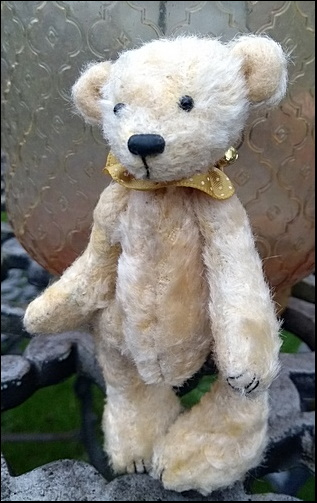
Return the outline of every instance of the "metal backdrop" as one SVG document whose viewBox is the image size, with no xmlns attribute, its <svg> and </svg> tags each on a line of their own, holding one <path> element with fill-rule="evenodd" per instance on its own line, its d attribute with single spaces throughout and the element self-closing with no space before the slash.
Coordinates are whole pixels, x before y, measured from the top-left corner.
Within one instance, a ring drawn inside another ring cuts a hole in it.
<svg viewBox="0 0 317 503">
<path fill-rule="evenodd" d="M 110 180 L 101 173 L 109 150 L 98 129 L 84 124 L 82 119 L 74 114 L 70 100 L 70 89 L 86 62 L 117 58 L 118 52 L 158 37 L 188 33 L 218 36 L 224 41 L 240 33 L 267 34 L 282 44 L 291 54 L 289 91 L 286 98 L 278 108 L 268 113 L 251 115 L 239 149 L 239 161 L 227 170 L 250 217 L 269 282 L 280 294 L 314 269 L 314 23 L 315 1 L 25 1 L 2 1 L 1 5 L 2 23 L 2 146 L 9 159 L 9 168 L 6 175 L 7 211 L 17 237 L 33 258 L 53 273 L 60 274 L 86 246 L 92 219 L 92 212 L 100 193 Z"/>
</svg>

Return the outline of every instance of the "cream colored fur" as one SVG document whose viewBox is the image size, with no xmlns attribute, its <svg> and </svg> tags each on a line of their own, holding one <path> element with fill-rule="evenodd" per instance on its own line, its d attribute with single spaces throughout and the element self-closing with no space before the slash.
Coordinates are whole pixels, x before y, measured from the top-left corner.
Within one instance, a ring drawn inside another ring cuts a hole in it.
<svg viewBox="0 0 317 503">
<path fill-rule="evenodd" d="M 204 494 L 242 478 L 248 470 L 260 462 L 265 448 L 268 412 L 268 389 L 278 370 L 279 327 L 269 289 L 265 281 L 246 212 L 236 196 L 224 201 L 218 201 L 194 189 L 174 187 L 145 192 L 127 189 L 113 182 L 103 192 L 94 213 L 94 222 L 88 247 L 60 279 L 29 305 L 24 318 L 25 328 L 32 333 L 55 332 L 73 329 L 89 320 L 95 335 L 97 353 L 107 386 L 107 399 L 103 421 L 106 450 L 116 473 L 147 470 L 168 488 L 178 490 L 197 489 Z M 283 97 L 286 87 L 286 59 L 280 46 L 266 37 L 244 36 L 225 45 L 216 40 L 191 37 L 153 41 L 138 49 L 124 52 L 115 63 L 106 62 L 88 67 L 73 88 L 73 97 L 77 107 L 89 122 L 99 122 L 114 154 L 132 175 L 143 180 L 147 175 L 141 156 L 130 152 L 127 141 L 134 134 L 159 134 L 165 141 L 164 152 L 146 156 L 150 180 L 175 180 L 206 171 L 238 137 L 244 126 L 251 105 L 276 104 Z M 183 411 L 172 387 L 179 386 L 199 370 L 211 353 L 220 372 L 217 382 L 198 404 L 188 411 Z M 178 103 L 183 96 L 191 96 L 195 102 L 191 111 L 182 110 Z M 115 114 L 113 110 L 118 102 L 125 104 Z"/>
</svg>

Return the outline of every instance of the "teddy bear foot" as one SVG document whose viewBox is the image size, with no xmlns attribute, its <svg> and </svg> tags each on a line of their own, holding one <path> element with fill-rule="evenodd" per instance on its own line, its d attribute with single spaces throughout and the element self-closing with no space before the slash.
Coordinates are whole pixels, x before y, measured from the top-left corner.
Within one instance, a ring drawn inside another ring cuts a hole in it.
<svg viewBox="0 0 317 503">
<path fill-rule="evenodd" d="M 148 458 L 136 459 L 130 462 L 122 463 L 120 465 L 115 461 L 112 463 L 113 471 L 117 473 L 150 473 L 150 472 L 152 465 L 152 461 L 151 457 Z"/>
<path fill-rule="evenodd" d="M 111 467 L 114 474 L 135 473 L 150 473 L 152 466 L 152 461 L 154 437 L 154 432 L 148 430 L 146 434 L 142 437 L 142 431 L 144 431 L 144 425 L 140 420 L 140 429 L 137 424 L 133 426 L 129 421 L 126 421 L 125 427 L 119 418 L 115 427 L 109 428 L 109 421 L 105 433 L 105 450 L 108 456 Z"/>
<path fill-rule="evenodd" d="M 210 435 L 205 437 L 206 444 L 211 444 L 203 447 L 199 445 L 201 437 L 198 433 L 195 439 L 193 435 L 193 440 L 196 444 L 195 449 L 189 450 L 186 447 L 186 454 L 180 444 L 180 453 L 175 455 L 175 451 L 178 450 L 174 444 L 174 454 L 171 453 L 166 445 L 160 449 L 160 454 L 155 453 L 153 460 L 153 468 L 151 472 L 151 476 L 160 480 L 166 489 L 180 492 L 190 490 L 196 490 L 205 496 L 218 489 L 230 486 L 235 482 L 242 479 L 248 470 L 257 465 L 260 461 L 263 448 L 258 449 L 249 459 L 240 460 L 237 453 L 232 458 L 232 447 L 229 449 L 227 455 L 223 450 L 227 448 L 221 446 L 230 444 L 230 438 L 220 437 L 216 435 Z M 184 445 L 187 439 L 183 439 Z"/>
<path fill-rule="evenodd" d="M 177 491 L 196 490 L 205 495 L 215 490 L 229 486 L 238 480 L 242 480 L 247 471 L 259 464 L 266 444 L 267 416 L 267 403 L 266 396 L 258 397 L 254 400 L 240 396 L 237 398 L 228 385 L 215 385 L 215 391 L 209 393 L 202 398 L 201 402 L 180 416 L 170 428 L 166 436 L 157 443 L 154 450 L 152 476 L 161 480 L 165 488 Z"/>
<path fill-rule="evenodd" d="M 114 390 L 110 385 L 107 389 L 108 395 L 103 420 L 103 428 L 105 435 L 105 449 L 108 455 L 113 471 L 118 474 L 127 473 L 149 473 L 152 467 L 153 445 L 164 436 L 170 424 L 174 422 L 181 410 L 181 406 L 179 400 L 170 388 L 159 385 L 145 385 L 140 382 L 138 386 L 129 388 L 128 393 L 123 393 L 118 389 Z"/>
</svg>

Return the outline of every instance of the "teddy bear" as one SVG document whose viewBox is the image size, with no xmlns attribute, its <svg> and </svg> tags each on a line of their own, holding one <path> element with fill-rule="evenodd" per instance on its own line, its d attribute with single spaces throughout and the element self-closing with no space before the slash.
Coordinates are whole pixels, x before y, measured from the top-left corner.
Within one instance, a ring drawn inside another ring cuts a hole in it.
<svg viewBox="0 0 317 503">
<path fill-rule="evenodd" d="M 153 40 L 133 49 L 122 51 L 117 60 L 92 63 L 86 66 L 71 90 L 75 108 L 88 123 L 99 125 L 110 148 L 106 171 L 112 178 L 102 193 L 93 214 L 93 223 L 87 248 L 64 273 L 27 307 L 24 319 L 25 329 L 32 334 L 67 332 L 88 323 L 94 336 L 97 357 L 105 379 L 107 394 L 102 423 L 105 450 L 115 473 L 147 473 L 161 480 L 166 488 L 181 491 L 193 489 L 205 494 L 243 479 L 248 471 L 262 462 L 267 444 L 269 386 L 279 370 L 280 326 L 246 211 L 235 193 L 234 187 L 224 170 L 225 153 L 240 137 L 252 107 L 276 106 L 285 95 L 287 84 L 287 56 L 279 44 L 268 37 L 248 34 L 238 36 L 229 42 L 193 35 Z M 196 374 L 209 358 L 217 366 L 217 380 L 193 408 L 184 410 L 175 391 Z"/>
</svg>

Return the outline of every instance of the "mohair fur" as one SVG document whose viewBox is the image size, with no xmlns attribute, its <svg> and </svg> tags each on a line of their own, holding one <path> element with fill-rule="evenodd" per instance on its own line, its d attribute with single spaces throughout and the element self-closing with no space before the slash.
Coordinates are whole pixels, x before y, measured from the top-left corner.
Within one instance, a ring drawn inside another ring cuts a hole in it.
<svg viewBox="0 0 317 503">
<path fill-rule="evenodd" d="M 103 192 L 94 212 L 94 221 L 88 248 L 60 278 L 28 306 L 24 322 L 29 333 L 57 332 L 73 329 L 89 321 L 95 335 L 97 353 L 107 386 L 107 399 L 103 420 L 105 448 L 116 473 L 148 471 L 161 480 L 165 487 L 179 491 L 196 489 L 205 494 L 242 478 L 248 470 L 260 463 L 266 444 L 268 409 L 268 388 L 278 371 L 279 327 L 269 289 L 266 283 L 246 212 L 236 196 L 220 201 L 194 189 L 174 186 L 145 192 L 128 189 L 113 182 Z M 276 105 L 284 95 L 287 81 L 286 58 L 280 46 L 270 38 L 248 35 L 224 44 L 218 40 L 191 36 L 149 42 L 137 49 L 124 52 L 115 63 L 105 62 L 88 66 L 73 88 L 73 98 L 77 108 L 88 122 L 99 123 L 114 155 L 130 174 L 139 179 L 146 178 L 146 171 L 139 155 L 131 153 L 127 143 L 132 134 L 159 134 L 165 141 L 164 151 L 147 157 L 150 179 L 154 181 L 177 180 L 207 171 L 238 138 L 245 124 L 251 106 Z M 172 387 L 180 385 L 198 371 L 211 353 L 219 371 L 217 382 L 192 410 L 183 411 Z M 182 110 L 178 103 L 183 96 L 192 96 L 195 106 L 190 111 Z M 125 104 L 115 114 L 113 110 L 118 102 Z"/>
</svg>

